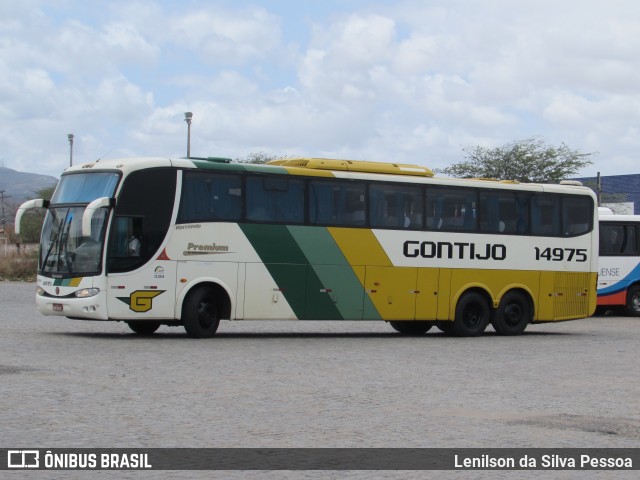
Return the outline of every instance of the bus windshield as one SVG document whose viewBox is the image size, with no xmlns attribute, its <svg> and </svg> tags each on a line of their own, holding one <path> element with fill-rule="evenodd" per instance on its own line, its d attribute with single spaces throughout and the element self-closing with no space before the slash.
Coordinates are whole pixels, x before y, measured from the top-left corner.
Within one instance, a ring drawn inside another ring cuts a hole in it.
<svg viewBox="0 0 640 480">
<path fill-rule="evenodd" d="M 119 179 L 119 174 L 112 172 L 102 172 L 96 173 L 86 173 L 63 175 L 51 200 L 51 204 L 89 203 L 97 198 L 113 196 Z"/>
<path fill-rule="evenodd" d="M 108 208 L 100 208 L 92 217 L 90 236 L 82 236 L 82 217 L 85 209 L 84 205 L 78 206 L 78 204 L 87 204 L 100 197 L 113 197 L 120 175 L 112 172 L 91 173 L 63 175 L 53 197 L 43 225 L 40 255 L 40 272 L 46 274 L 68 276 L 94 275 L 100 273 L 106 223 L 108 215 Z"/>
<path fill-rule="evenodd" d="M 82 236 L 82 215 L 85 207 L 50 207 L 43 226 L 40 256 L 40 269 L 42 273 L 69 275 L 88 275 L 100 273 L 101 267 L 101 258 L 108 208 L 103 208 L 97 210 L 92 219 L 91 233 L 89 237 Z"/>
</svg>

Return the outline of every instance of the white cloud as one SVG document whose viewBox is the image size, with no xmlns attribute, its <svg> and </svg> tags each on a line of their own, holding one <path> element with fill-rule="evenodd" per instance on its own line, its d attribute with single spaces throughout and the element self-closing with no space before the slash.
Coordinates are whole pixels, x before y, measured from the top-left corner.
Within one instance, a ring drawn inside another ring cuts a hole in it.
<svg viewBox="0 0 640 480">
<path fill-rule="evenodd" d="M 160 0 L 116 1 L 100 6 L 72 0 L 59 3 L 32 0 L 0 6 L 0 115 L 3 158 L 7 166 L 58 174 L 68 162 L 67 133 L 76 133 L 77 158 L 94 159 L 105 154 L 183 155 L 186 129 L 183 111 L 193 111 L 192 150 L 202 155 L 240 156 L 255 151 L 394 160 L 440 167 L 461 159 L 463 145 L 497 145 L 534 135 L 581 150 L 599 152 L 593 171 L 638 173 L 640 117 L 640 4 L 632 0 L 582 1 L 580 5 L 544 0 L 470 2 L 457 0 L 326 3 L 324 18 L 307 12 L 303 19 L 267 3 L 246 1 L 225 4 L 196 1 L 184 4 Z"/>
<path fill-rule="evenodd" d="M 170 23 L 169 35 L 175 44 L 196 52 L 201 60 L 213 64 L 227 63 L 238 64 L 261 57 L 267 52 L 276 48 L 280 41 L 278 18 L 262 8 L 253 7 L 241 8 L 235 11 L 223 10 L 214 6 L 213 8 L 202 7 L 180 16 Z"/>
</svg>

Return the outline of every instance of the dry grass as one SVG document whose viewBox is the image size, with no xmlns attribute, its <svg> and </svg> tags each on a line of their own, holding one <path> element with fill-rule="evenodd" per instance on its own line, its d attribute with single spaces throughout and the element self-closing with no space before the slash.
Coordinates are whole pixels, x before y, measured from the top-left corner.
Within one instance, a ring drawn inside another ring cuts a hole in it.
<svg viewBox="0 0 640 480">
<path fill-rule="evenodd" d="M 9 253 L 6 255 L 0 255 L 0 281 L 35 281 L 37 272 L 38 252 L 30 252 L 25 254 Z"/>
</svg>

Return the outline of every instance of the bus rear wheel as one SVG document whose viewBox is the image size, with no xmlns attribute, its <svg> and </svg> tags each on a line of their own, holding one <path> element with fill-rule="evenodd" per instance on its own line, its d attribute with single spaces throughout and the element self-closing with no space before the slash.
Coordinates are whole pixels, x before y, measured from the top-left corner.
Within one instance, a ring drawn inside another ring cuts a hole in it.
<svg viewBox="0 0 640 480">
<path fill-rule="evenodd" d="M 183 307 L 182 318 L 185 330 L 190 337 L 195 338 L 206 338 L 211 337 L 216 333 L 220 320 L 217 298 L 214 292 L 209 288 L 202 286 L 195 289 L 187 296 Z"/>
<path fill-rule="evenodd" d="M 640 286 L 635 285 L 630 287 L 628 291 L 627 296 L 626 313 L 631 316 L 640 317 Z"/>
<path fill-rule="evenodd" d="M 427 332 L 432 326 L 432 322 L 428 321 L 419 321 L 390 321 L 389 324 L 398 332 L 407 335 L 421 335 Z"/>
<path fill-rule="evenodd" d="M 160 322 L 150 321 L 128 321 L 127 324 L 132 331 L 140 335 L 150 335 L 157 331 L 160 326 Z"/>
<path fill-rule="evenodd" d="M 452 328 L 452 333 L 461 337 L 467 337 L 478 336 L 482 334 L 486 328 L 490 320 L 490 308 L 488 303 L 484 296 L 476 292 L 467 292 L 461 296 L 456 306 L 455 316 Z"/>
<path fill-rule="evenodd" d="M 532 318 L 532 311 L 529 300 L 522 293 L 516 292 L 509 292 L 503 296 L 491 324 L 498 335 L 519 335 L 523 333 Z"/>
</svg>

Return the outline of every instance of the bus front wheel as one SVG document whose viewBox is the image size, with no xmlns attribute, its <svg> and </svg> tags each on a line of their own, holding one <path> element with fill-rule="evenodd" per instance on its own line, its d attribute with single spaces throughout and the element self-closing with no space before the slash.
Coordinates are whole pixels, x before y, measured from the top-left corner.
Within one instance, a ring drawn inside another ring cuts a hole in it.
<svg viewBox="0 0 640 480">
<path fill-rule="evenodd" d="M 160 322 L 150 321 L 128 321 L 127 324 L 132 331 L 140 335 L 150 335 L 154 333 L 160 326 Z"/>
<path fill-rule="evenodd" d="M 211 337 L 216 333 L 220 320 L 217 298 L 214 292 L 209 288 L 202 286 L 195 289 L 189 294 L 184 303 L 182 318 L 185 330 L 190 337 L 195 338 L 204 338 Z"/>
<path fill-rule="evenodd" d="M 532 313 L 529 301 L 524 295 L 518 292 L 508 292 L 501 300 L 492 323 L 494 330 L 500 335 L 519 335 L 523 333 L 532 318 Z"/>
<path fill-rule="evenodd" d="M 633 316 L 640 317 L 640 286 L 635 285 L 629 288 L 627 296 L 627 300 L 626 311 L 628 315 Z"/>
<path fill-rule="evenodd" d="M 455 315 L 452 328 L 454 334 L 461 337 L 467 337 L 478 336 L 482 334 L 486 328 L 490 320 L 490 308 L 488 302 L 482 294 L 475 292 L 466 292 L 459 300 L 456 306 Z"/>
<path fill-rule="evenodd" d="M 428 321 L 390 321 L 389 324 L 398 332 L 402 334 L 409 335 L 421 335 L 427 332 L 432 326 L 432 322 Z"/>
</svg>

